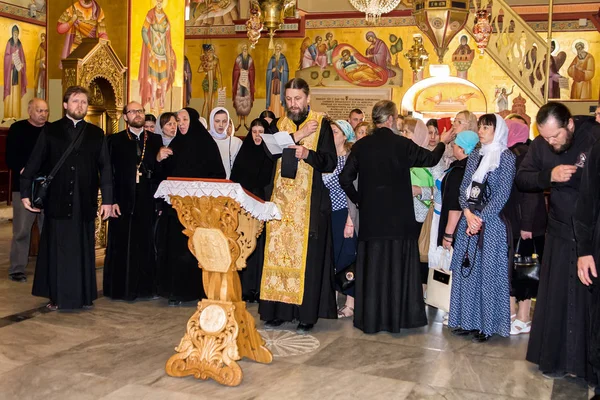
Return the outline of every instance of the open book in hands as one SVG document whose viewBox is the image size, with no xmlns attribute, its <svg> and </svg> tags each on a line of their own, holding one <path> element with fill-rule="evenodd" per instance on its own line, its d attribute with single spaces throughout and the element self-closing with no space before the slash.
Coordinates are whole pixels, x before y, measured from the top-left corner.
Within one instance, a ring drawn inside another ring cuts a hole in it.
<svg viewBox="0 0 600 400">
<path fill-rule="evenodd" d="M 289 132 L 281 131 L 274 134 L 260 134 L 260 135 L 268 150 L 272 155 L 278 155 L 282 153 L 284 149 L 295 144 Z"/>
</svg>

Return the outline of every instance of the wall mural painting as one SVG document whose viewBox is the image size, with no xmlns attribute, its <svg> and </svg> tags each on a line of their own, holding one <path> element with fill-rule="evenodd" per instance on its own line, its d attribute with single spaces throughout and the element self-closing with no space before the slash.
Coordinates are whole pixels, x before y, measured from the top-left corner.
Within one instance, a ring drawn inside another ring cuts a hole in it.
<svg viewBox="0 0 600 400">
<path fill-rule="evenodd" d="M 553 39 L 551 42 L 551 57 L 550 61 L 549 82 L 549 91 L 548 95 L 550 99 L 559 99 L 560 97 L 561 81 L 566 81 L 566 87 L 568 87 L 568 79 L 559 74 L 559 71 L 565 63 L 567 56 L 565 52 L 560 50 L 560 47 L 557 40 Z"/>
<path fill-rule="evenodd" d="M 4 111 L 2 123 L 11 120 L 18 120 L 21 116 L 21 99 L 25 94 L 27 90 L 27 81 L 25 52 L 19 37 L 21 29 L 18 24 L 13 24 L 11 30 L 11 36 L 7 42 L 4 54 L 4 80 L 3 93 Z"/>
<path fill-rule="evenodd" d="M 61 59 L 67 58 L 81 43 L 83 38 L 100 38 L 107 39 L 105 15 L 99 3 L 95 0 L 79 0 L 71 4 L 71 6 L 64 10 L 58 21 L 57 28 L 57 33 L 65 35 L 64 43 L 61 55 Z"/>
<path fill-rule="evenodd" d="M 468 71 L 472 64 L 475 56 L 475 51 L 471 49 L 468 43 L 469 39 L 467 35 L 460 35 L 459 39 L 458 37 L 459 44 L 457 48 L 452 55 L 452 60 L 455 67 L 457 71 L 457 77 L 465 79 L 468 79 Z"/>
<path fill-rule="evenodd" d="M 147 12 L 141 33 L 143 42 L 138 78 L 141 103 L 145 107 L 149 104 L 150 112 L 158 116 L 165 110 L 167 93 L 173 86 L 177 64 L 176 56 L 172 46 L 171 37 L 171 25 L 168 17 L 163 8 L 163 0 L 156 0 L 155 6 Z"/>
<path fill-rule="evenodd" d="M 233 104 L 238 120 L 235 130 L 237 131 L 243 123 L 245 129 L 249 130 L 247 118 L 251 111 L 253 106 L 255 90 L 255 67 L 253 58 L 248 52 L 248 44 L 243 44 L 241 48 L 241 53 L 237 56 L 233 66 L 232 79 L 232 94 Z"/>
<path fill-rule="evenodd" d="M 35 5 L 35 11 L 45 13 L 46 11 L 46 0 L 2 0 L 2 2 L 29 9 L 31 9 L 31 4 Z"/>
<path fill-rule="evenodd" d="M 282 52 L 284 46 L 280 43 L 276 43 L 274 46 L 274 51 L 269 60 L 266 72 L 266 108 L 274 112 L 276 116 L 280 116 L 284 115 L 285 103 L 285 92 L 284 87 L 289 79 L 289 65 L 286 57 Z"/>
<path fill-rule="evenodd" d="M 46 33 L 42 33 L 40 36 L 40 43 L 37 49 L 35 58 L 34 71 L 34 94 L 36 98 L 46 99 L 46 86 L 47 78 L 46 57 L 47 53 L 46 44 Z"/>
<path fill-rule="evenodd" d="M 239 19 L 239 7 L 238 0 L 191 0 L 190 5 L 190 19 L 186 23 L 187 26 L 207 26 L 230 25 L 234 25 L 234 20 Z"/>
<path fill-rule="evenodd" d="M 219 59 L 216 54 L 215 47 L 211 44 L 203 44 L 198 72 L 203 74 L 202 87 L 204 102 L 200 114 L 203 117 L 208 121 L 209 119 L 211 110 L 216 106 L 215 103 L 221 97 L 224 102 L 224 92 L 223 81 Z"/>
<path fill-rule="evenodd" d="M 572 49 L 575 56 L 568 68 L 568 75 L 572 78 L 573 82 L 571 87 L 570 98 L 574 100 L 585 99 L 591 99 L 594 97 L 592 93 L 592 80 L 595 74 L 595 58 L 588 52 L 589 46 L 587 41 L 583 39 L 578 39 L 572 43 Z"/>
<path fill-rule="evenodd" d="M 300 51 L 300 62 L 296 76 L 305 79 L 312 86 L 353 86 L 376 87 L 388 84 L 402 86 L 402 80 L 403 72 L 398 63 L 398 55 L 401 54 L 403 44 L 402 39 L 393 34 L 389 34 L 389 46 L 373 32 L 369 30 L 364 37 L 368 45 L 363 55 L 356 47 L 348 43 L 339 43 L 333 37 L 333 33 L 327 32 L 325 42 L 321 36 L 315 36 L 313 41 L 309 36 L 303 40 Z"/>
<path fill-rule="evenodd" d="M 422 112 L 426 111 L 451 115 L 462 110 L 467 109 L 479 112 L 485 112 L 487 108 L 485 97 L 482 92 L 476 88 L 464 83 L 441 83 L 426 88 L 415 96 L 415 110 Z"/>
<path fill-rule="evenodd" d="M 496 113 L 500 113 L 509 109 L 509 97 L 513 94 L 515 86 L 513 85 L 510 91 L 507 92 L 507 89 L 504 87 L 500 87 L 496 86 L 494 94 L 494 100 L 496 107 Z"/>
<path fill-rule="evenodd" d="M 186 107 L 189 105 L 191 99 L 192 93 L 192 72 L 191 65 L 187 56 L 184 55 L 184 102 L 183 106 Z"/>
</svg>

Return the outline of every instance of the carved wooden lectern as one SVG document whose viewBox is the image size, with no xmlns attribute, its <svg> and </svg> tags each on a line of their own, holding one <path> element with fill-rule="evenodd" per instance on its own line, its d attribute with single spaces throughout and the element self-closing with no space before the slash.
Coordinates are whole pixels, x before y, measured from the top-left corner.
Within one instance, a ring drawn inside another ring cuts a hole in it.
<svg viewBox="0 0 600 400">
<path fill-rule="evenodd" d="M 185 229 L 183 233 L 189 237 L 188 245 L 203 270 L 203 284 L 207 297 L 199 302 L 197 310 L 188 321 L 186 332 L 179 345 L 175 349 L 177 353 L 166 362 L 166 371 L 169 375 L 178 377 L 190 375 L 205 380 L 210 378 L 224 385 L 235 386 L 240 384 L 243 376 L 242 371 L 236 360 L 246 357 L 261 363 L 270 363 L 273 357 L 256 329 L 254 319 L 247 310 L 245 302 L 241 300 L 241 286 L 238 271 L 245 268 L 247 258 L 255 249 L 257 237 L 261 234 L 265 221 L 281 218 L 279 211 L 273 203 L 263 202 L 245 192 L 239 184 L 218 180 L 188 180 L 170 179 L 162 182 L 155 195 L 171 203 Z"/>
</svg>

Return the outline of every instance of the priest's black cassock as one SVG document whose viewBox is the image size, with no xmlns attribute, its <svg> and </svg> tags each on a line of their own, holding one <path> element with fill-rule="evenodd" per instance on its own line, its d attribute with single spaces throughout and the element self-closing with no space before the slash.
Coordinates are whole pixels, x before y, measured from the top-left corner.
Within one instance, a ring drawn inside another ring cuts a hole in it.
<svg viewBox="0 0 600 400">
<path fill-rule="evenodd" d="M 289 321 L 297 320 L 305 324 L 315 324 L 319 318 L 337 319 L 337 314 L 334 284 L 334 269 L 332 263 L 333 254 L 331 232 L 331 202 L 328 190 L 323 183 L 321 174 L 333 172 L 336 166 L 337 160 L 336 151 L 330 124 L 323 120 L 321 124 L 317 143 L 316 151 L 310 151 L 309 157 L 305 160 L 300 160 L 299 163 L 306 163 L 312 168 L 312 181 L 310 199 L 310 219 L 307 243 L 306 264 L 304 276 L 304 288 L 301 305 L 291 304 L 278 301 L 263 300 L 264 296 L 265 270 L 263 270 L 263 280 L 261 286 L 261 299 L 259 303 L 259 309 L 260 319 L 266 321 L 276 320 Z M 272 121 L 271 132 L 281 131 L 278 127 L 279 119 Z M 266 198 L 271 199 L 274 187 L 272 182 L 267 189 Z M 298 130 L 307 119 L 295 123 Z M 309 114 L 309 119 L 314 117 L 312 110 Z M 269 249 L 265 248 L 265 260 Z"/>
<path fill-rule="evenodd" d="M 550 145 L 542 137 L 538 137 L 533 141 L 527 154 L 521 164 L 516 176 L 516 185 L 523 191 L 531 191 L 550 190 L 548 224 L 537 299 L 526 359 L 538 365 L 541 371 L 549 373 L 571 373 L 592 382 L 596 380 L 587 356 L 587 325 L 588 295 L 586 287 L 579 281 L 577 274 L 577 252 L 572 219 L 579 194 L 582 172 L 582 167 L 566 183 L 551 183 L 551 170 L 558 165 L 573 165 L 582 166 L 592 145 L 600 136 L 600 126 L 588 117 L 574 117 L 575 129 L 571 146 L 565 151 L 559 154 L 553 152 Z"/>
<path fill-rule="evenodd" d="M 164 201 L 157 228 L 157 234 L 158 289 L 161 296 L 166 297 L 175 302 L 195 300 L 206 297 L 202 283 L 202 271 L 198 266 L 198 261 L 188 249 L 188 237 L 183 234 L 184 227 L 178 219 L 177 211 Z M 190 126 L 188 132 L 184 135 L 179 131 L 169 145 L 174 154 L 162 161 L 161 166 L 163 178 L 170 177 L 207 178 L 225 179 L 225 172 L 217 145 L 208 132 L 199 121 L 199 115 L 197 111 L 191 108 L 184 108 L 188 111 L 190 118 Z"/>
<path fill-rule="evenodd" d="M 600 141 L 597 141 L 591 149 L 584 169 L 580 187 L 580 193 L 575 214 L 573 219 L 577 245 L 577 252 L 579 257 L 586 256 L 593 256 L 597 272 L 600 271 Z M 590 296 L 589 329 L 589 358 L 597 373 L 600 371 L 600 279 L 589 274 L 593 284 L 589 288 Z"/>
<path fill-rule="evenodd" d="M 119 206 L 121 215 L 109 220 L 108 243 L 104 267 L 104 295 L 113 299 L 131 300 L 156 296 L 156 265 L 154 244 L 155 201 L 153 196 L 157 186 L 155 175 L 158 164 L 156 157 L 162 143 L 161 136 L 143 130 L 138 137 L 134 132 L 125 130 L 108 137 L 108 147 L 111 158 L 114 182 L 113 203 Z"/>
<path fill-rule="evenodd" d="M 32 292 L 36 296 L 46 297 L 60 309 L 74 309 L 90 306 L 97 296 L 95 261 L 94 226 L 97 213 L 97 199 L 99 186 L 101 190 L 103 206 L 112 204 L 113 194 L 112 178 L 110 158 L 104 133 L 99 127 L 81 120 L 76 123 L 67 116 L 49 125 L 48 130 L 41 134 L 21 177 L 21 198 L 31 198 L 31 187 L 32 179 L 39 174 L 48 174 L 61 157 L 69 145 L 84 128 L 83 136 L 78 148 L 74 149 L 57 173 L 49 187 L 47 200 L 44 206 L 45 217 L 36 267 Z"/>
<path fill-rule="evenodd" d="M 355 143 L 339 178 L 341 186 L 351 201 L 359 206 L 360 212 L 359 240 L 356 269 L 354 326 L 369 334 L 381 331 L 398 332 L 402 329 L 419 327 L 427 324 L 421 281 L 418 242 L 420 224 L 415 221 L 410 173 L 411 167 L 430 167 L 437 164 L 445 152 L 445 145 L 441 143 L 431 152 L 418 146 L 408 139 L 397 135 L 390 129 L 383 127 Z M 353 184 L 358 175 L 358 192 Z"/>
<path fill-rule="evenodd" d="M 239 183 L 242 187 L 262 200 L 266 200 L 265 189 L 272 179 L 274 163 L 266 152 L 262 143 L 257 145 L 254 141 L 250 130 L 247 135 L 238 153 L 233 165 L 230 179 L 234 182 Z M 242 289 L 242 296 L 249 301 L 258 301 L 264 256 L 265 234 L 265 229 L 257 240 L 256 249 L 246 261 L 246 268 L 239 272 Z M 269 133 L 269 126 L 266 120 L 260 120 L 262 126 L 265 132 Z M 254 125 L 254 120 L 251 125 Z"/>
</svg>

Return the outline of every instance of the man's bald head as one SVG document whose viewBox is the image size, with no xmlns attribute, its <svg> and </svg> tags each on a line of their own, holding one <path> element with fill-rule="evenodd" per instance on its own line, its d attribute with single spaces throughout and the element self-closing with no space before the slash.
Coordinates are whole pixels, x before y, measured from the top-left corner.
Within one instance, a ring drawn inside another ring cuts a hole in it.
<svg viewBox="0 0 600 400">
<path fill-rule="evenodd" d="M 29 117 L 28 121 L 33 125 L 39 127 L 43 126 L 47 122 L 48 118 L 49 112 L 48 106 L 45 100 L 39 98 L 35 98 L 30 100 L 28 104 L 28 111 Z"/>
</svg>

